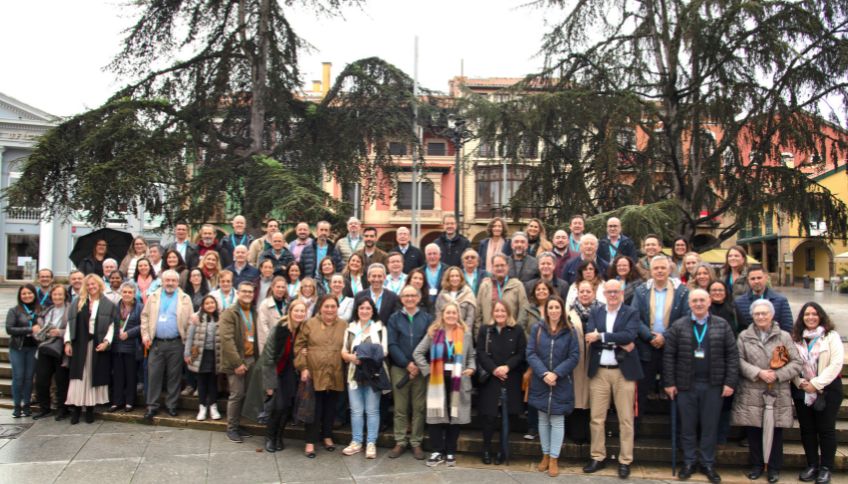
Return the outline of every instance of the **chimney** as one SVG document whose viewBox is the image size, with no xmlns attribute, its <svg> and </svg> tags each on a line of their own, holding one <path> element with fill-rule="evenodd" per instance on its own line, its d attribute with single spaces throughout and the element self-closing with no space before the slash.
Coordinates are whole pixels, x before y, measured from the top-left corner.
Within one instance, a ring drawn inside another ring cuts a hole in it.
<svg viewBox="0 0 848 484">
<path fill-rule="evenodd" d="M 323 76 L 322 84 L 321 88 L 322 96 L 325 96 L 328 92 L 330 88 L 330 75 L 332 63 L 330 62 L 322 62 Z"/>
<path fill-rule="evenodd" d="M 316 94 L 318 93 L 322 93 L 322 85 L 321 80 L 313 80 L 312 83 L 312 92 Z"/>
</svg>

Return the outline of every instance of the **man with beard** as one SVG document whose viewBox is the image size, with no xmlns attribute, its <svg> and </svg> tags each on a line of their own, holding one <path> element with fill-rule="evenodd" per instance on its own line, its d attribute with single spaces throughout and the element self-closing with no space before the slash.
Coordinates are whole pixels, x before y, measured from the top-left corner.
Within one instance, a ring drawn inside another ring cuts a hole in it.
<svg viewBox="0 0 848 484">
<path fill-rule="evenodd" d="M 373 227 L 366 227 L 363 231 L 364 246 L 356 252 L 362 257 L 366 271 L 374 263 L 379 263 L 385 265 L 387 261 L 387 254 L 376 246 L 377 238 L 377 229 Z"/>
<path fill-rule="evenodd" d="M 326 257 L 330 257 L 333 261 L 333 265 L 336 271 L 340 271 L 343 266 L 341 258 L 335 246 L 329 239 L 331 228 L 331 223 L 321 220 L 316 225 L 316 237 L 314 241 L 303 249 L 303 253 L 301 256 L 301 266 L 305 275 L 316 278 L 319 274 L 319 266 L 321 261 Z"/>
</svg>

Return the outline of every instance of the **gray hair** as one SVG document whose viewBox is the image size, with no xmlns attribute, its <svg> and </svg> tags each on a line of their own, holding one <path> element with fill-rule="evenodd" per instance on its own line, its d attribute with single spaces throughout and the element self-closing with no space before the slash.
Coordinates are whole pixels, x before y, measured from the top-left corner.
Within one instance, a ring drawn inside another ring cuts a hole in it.
<svg viewBox="0 0 848 484">
<path fill-rule="evenodd" d="M 126 281 L 121 284 L 119 288 L 119 292 L 122 292 L 125 287 L 131 288 L 134 292 L 138 292 L 138 288 L 136 284 L 132 281 Z"/>
<path fill-rule="evenodd" d="M 536 256 L 537 262 L 542 261 L 540 260 L 544 258 L 548 258 L 551 259 L 555 264 L 557 261 L 556 256 L 551 252 L 547 251 L 540 254 Z"/>
<path fill-rule="evenodd" d="M 367 270 L 367 276 L 369 276 L 369 278 L 373 270 L 382 270 L 384 274 L 384 276 L 387 272 L 387 270 L 384 264 L 377 262 L 370 264 Z"/>
<path fill-rule="evenodd" d="M 775 308 L 771 301 L 764 299 L 758 299 L 751 303 L 750 308 L 750 312 L 753 317 L 754 310 L 758 306 L 766 306 L 769 311 L 771 316 L 773 317 L 775 313 Z"/>
<path fill-rule="evenodd" d="M 105 258 L 102 264 L 104 265 L 110 262 L 114 264 L 115 264 L 116 268 L 118 266 L 118 262 L 113 258 L 107 258 L 106 260 Z"/>
<path fill-rule="evenodd" d="M 594 235 L 590 233 L 586 233 L 581 236 L 580 242 L 581 240 L 581 244 L 585 241 L 593 241 L 596 245 L 599 243 L 598 238 Z"/>
<path fill-rule="evenodd" d="M 689 300 L 691 300 L 693 296 L 698 295 L 700 295 L 709 299 L 710 297 L 709 293 L 705 290 L 698 288 L 694 289 L 689 292 Z"/>
<path fill-rule="evenodd" d="M 664 261 L 670 264 L 671 264 L 669 257 L 663 254 L 661 254 L 654 256 L 650 261 L 650 266 L 653 267 L 655 261 Z"/>
<path fill-rule="evenodd" d="M 512 236 L 513 240 L 520 237 L 529 242 L 529 238 L 527 235 L 524 231 L 516 231 Z"/>
<path fill-rule="evenodd" d="M 425 251 L 432 249 L 436 249 L 441 255 L 441 250 L 440 246 L 434 243 L 428 243 L 424 250 L 425 254 L 427 252 Z"/>
<path fill-rule="evenodd" d="M 179 281 L 179 275 L 175 270 L 171 269 L 167 269 L 160 274 L 160 279 L 164 280 L 164 278 L 168 276 L 172 276 L 178 279 Z"/>
</svg>

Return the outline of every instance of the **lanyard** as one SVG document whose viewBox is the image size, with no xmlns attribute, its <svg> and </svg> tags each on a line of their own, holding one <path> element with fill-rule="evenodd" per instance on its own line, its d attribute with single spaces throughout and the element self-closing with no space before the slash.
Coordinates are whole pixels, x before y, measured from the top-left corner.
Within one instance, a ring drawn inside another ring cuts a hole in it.
<svg viewBox="0 0 848 484">
<path fill-rule="evenodd" d="M 253 326 L 252 312 L 249 311 L 247 315 L 244 312 L 240 305 L 239 307 L 239 311 L 246 325 L 247 331 L 252 334 L 253 330 L 252 328 Z"/>
<path fill-rule="evenodd" d="M 702 348 L 702 343 L 704 339 L 707 332 L 708 327 L 708 323 L 705 323 L 702 328 L 702 330 L 699 335 L 698 330 L 698 324 L 695 324 L 695 327 L 693 327 L 693 332 L 699 349 Z"/>
<path fill-rule="evenodd" d="M 362 239 L 361 237 L 356 239 L 356 243 L 354 243 L 354 239 L 353 238 L 352 240 L 350 236 L 347 236 L 347 239 L 352 252 L 355 252 L 359 244 L 361 243 Z"/>
<path fill-rule="evenodd" d="M 430 288 L 436 288 L 438 285 L 442 270 L 442 266 L 440 264 L 438 271 L 433 275 L 429 265 L 426 269 L 428 284 Z"/>
<path fill-rule="evenodd" d="M 569 242 L 570 248 L 572 252 L 579 252 L 580 246 L 580 241 L 579 241 L 575 244 L 574 240 L 572 236 L 569 236 Z"/>
<path fill-rule="evenodd" d="M 330 292 L 329 284 L 325 278 L 323 281 L 322 279 L 322 287 L 323 287 L 326 294 L 329 294 Z"/>
<path fill-rule="evenodd" d="M 464 272 L 463 270 L 463 275 L 467 283 L 472 289 L 472 291 L 476 293 L 477 289 L 477 274 L 476 272 L 472 273 L 470 279 L 468 273 Z"/>
<path fill-rule="evenodd" d="M 455 344 L 453 341 L 448 341 L 446 337 L 445 342 L 445 343 L 447 350 L 447 359 L 451 361 L 453 361 Z"/>
<path fill-rule="evenodd" d="M 276 299 L 274 299 L 274 306 L 279 316 L 283 316 L 285 312 L 286 307 L 287 307 L 285 299 L 280 302 L 282 303 L 277 303 Z"/>
<path fill-rule="evenodd" d="M 169 296 L 167 294 L 163 289 L 163 296 L 161 299 L 160 314 L 167 314 L 169 310 L 171 305 L 176 297 L 176 292 Z"/>
<path fill-rule="evenodd" d="M 376 307 L 377 311 L 380 311 L 382 299 L 384 294 L 382 291 L 379 297 L 375 299 L 374 296 L 373 290 L 371 290 L 370 293 L 372 301 L 374 302 Z"/>
<path fill-rule="evenodd" d="M 221 293 L 221 297 L 223 306 L 223 309 L 227 309 L 233 302 L 234 298 L 234 291 L 231 290 L 228 298 L 225 298 L 225 297 L 222 291 Z"/>
<path fill-rule="evenodd" d="M 292 296 L 290 297 L 294 297 L 298 295 L 300 285 L 300 281 L 296 282 L 298 283 L 292 284 L 288 284 L 288 293 Z"/>
<path fill-rule="evenodd" d="M 234 234 L 230 234 L 230 238 L 232 245 L 233 249 L 239 245 L 246 245 L 247 238 L 247 234 L 242 234 L 241 238 L 239 243 L 237 245 L 236 240 Z"/>
<path fill-rule="evenodd" d="M 808 351 L 808 353 L 811 353 L 812 349 L 817 341 L 820 337 L 821 336 L 817 336 L 807 345 Z"/>
<path fill-rule="evenodd" d="M 385 282 L 384 286 L 388 289 L 397 294 L 399 294 L 400 290 L 405 282 L 406 278 L 405 274 L 401 273 L 400 277 L 396 281 L 392 277 L 388 277 Z"/>
<path fill-rule="evenodd" d="M 39 305 L 44 306 L 49 296 L 49 290 L 45 292 L 38 288 L 37 291 L 43 294 L 40 300 L 40 301 Z"/>
<path fill-rule="evenodd" d="M 502 284 L 501 284 L 496 281 L 495 282 L 497 288 L 498 294 L 498 299 L 501 300 L 503 299 L 503 291 L 505 286 L 508 281 L 509 277 L 507 276 L 506 276 Z"/>
<path fill-rule="evenodd" d="M 351 288 L 354 295 L 361 291 L 361 282 L 358 284 L 356 280 L 359 278 L 355 276 L 351 276 L 350 279 Z"/>
<path fill-rule="evenodd" d="M 609 244 L 610 258 L 612 259 L 616 257 L 621 240 L 619 239 L 617 243 L 613 243 L 610 239 Z"/>
<path fill-rule="evenodd" d="M 366 324 L 364 328 L 362 327 L 356 327 L 354 331 L 354 339 L 359 338 L 359 336 L 369 329 L 373 322 L 373 320 L 369 320 Z M 358 325 L 361 326 L 361 323 Z"/>
<path fill-rule="evenodd" d="M 34 311 L 30 310 L 24 303 L 22 306 L 29 318 L 29 326 L 32 327 L 36 316 Z"/>
<path fill-rule="evenodd" d="M 414 324 L 414 315 L 412 315 L 408 313 L 406 313 L 407 317 L 411 326 L 412 325 Z"/>
</svg>

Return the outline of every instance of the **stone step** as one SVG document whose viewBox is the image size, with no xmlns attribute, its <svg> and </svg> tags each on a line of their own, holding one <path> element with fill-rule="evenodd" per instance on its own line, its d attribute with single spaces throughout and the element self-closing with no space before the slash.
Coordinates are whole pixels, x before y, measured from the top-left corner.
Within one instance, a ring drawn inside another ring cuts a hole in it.
<svg viewBox="0 0 848 484">
<path fill-rule="evenodd" d="M 10 360 L 9 349 L 7 345 L 6 347 L 0 348 L 0 362 L 9 362 Z"/>
<path fill-rule="evenodd" d="M 650 463 L 668 465 L 672 455 L 669 439 L 639 438 L 635 451 L 635 461 L 639 464 Z M 196 413 L 182 409 L 176 417 L 161 414 L 153 418 L 153 425 L 225 432 L 226 428 L 226 420 L 197 422 L 194 418 Z M 719 465 L 724 467 L 746 463 L 748 458 L 748 450 L 733 443 L 719 448 L 717 454 Z M 511 433 L 510 438 L 510 451 L 513 456 L 535 458 L 540 454 L 538 441 L 528 441 L 523 439 L 519 433 Z M 482 435 L 479 431 L 463 428 L 458 445 L 461 453 L 479 454 L 482 450 Z M 786 468 L 801 469 L 807 464 L 801 445 L 797 443 L 785 443 L 784 448 L 784 460 Z M 565 441 L 561 455 L 562 459 L 585 463 L 589 458 L 589 445 Z M 98 418 L 110 421 L 130 422 L 144 425 L 142 408 L 129 413 L 123 412 L 98 414 Z M 303 427 L 291 425 L 286 429 L 285 436 L 288 444 L 299 450 L 301 442 L 288 442 L 292 439 L 302 440 L 305 433 Z M 848 470 L 848 449 L 839 448 L 837 452 L 835 470 L 843 471 Z M 350 431 L 347 427 L 334 431 L 334 436 L 339 448 L 350 440 Z M 391 432 L 382 432 L 378 440 L 378 446 L 387 449 L 394 445 Z M 262 435 L 264 427 L 246 419 L 242 424 L 256 435 Z M 618 452 L 617 438 L 609 438 L 607 442 L 608 455 L 612 459 Z M 11 408 L 11 401 L 7 398 L 0 398 L 0 408 Z M 678 454 L 678 463 L 682 463 L 682 455 Z M 428 449 L 428 442 L 425 438 L 424 446 Z M 493 445 L 498 446 L 497 436 Z"/>
<path fill-rule="evenodd" d="M 11 363 L 9 362 L 0 362 L 0 378 L 6 379 L 10 379 L 12 378 L 12 374 Z"/>
</svg>

